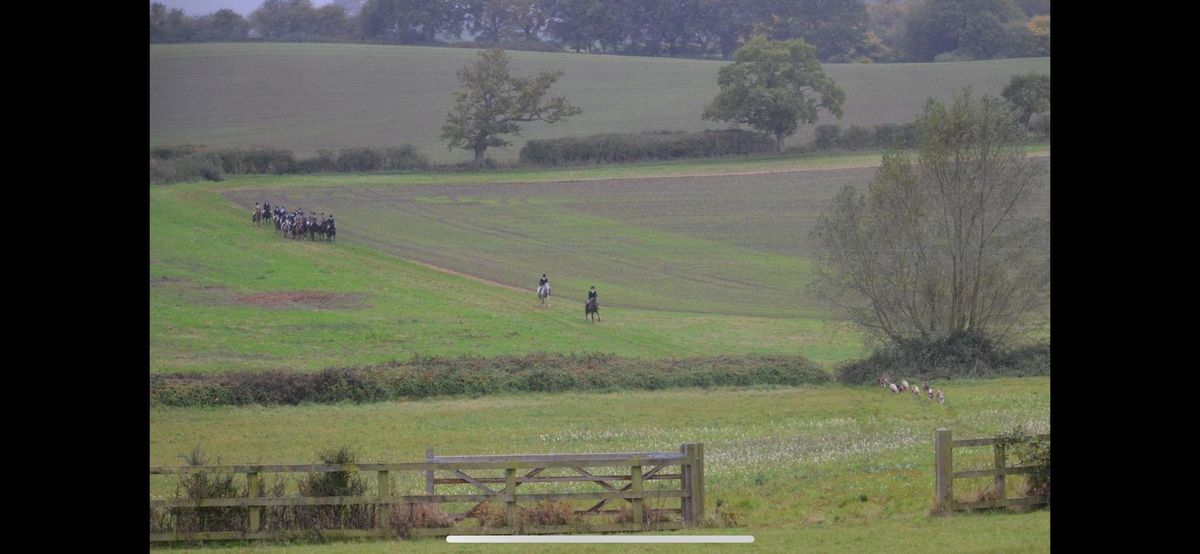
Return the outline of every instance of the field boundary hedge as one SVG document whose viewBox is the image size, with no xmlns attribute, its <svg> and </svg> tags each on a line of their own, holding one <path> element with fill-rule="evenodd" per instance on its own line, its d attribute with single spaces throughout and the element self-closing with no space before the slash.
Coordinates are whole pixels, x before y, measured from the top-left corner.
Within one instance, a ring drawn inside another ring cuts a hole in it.
<svg viewBox="0 0 1200 554">
<path fill-rule="evenodd" d="M 832 381 L 831 374 L 803 356 L 763 355 L 725 356 L 672 359 L 639 359 L 607 354 L 534 354 L 520 357 L 415 357 L 411 360 L 354 368 L 330 368 L 314 373 L 279 370 L 217 374 L 151 374 L 150 381 L 151 404 L 168 406 L 273 405 L 294 405 L 304 403 L 374 402 L 456 395 L 478 396 L 508 392 L 531 392 L 649 390 L 686 387 L 823 384 Z"/>
<path fill-rule="evenodd" d="M 312 158 L 297 158 L 290 150 L 267 147 L 258 147 L 246 149 L 209 149 L 203 146 L 189 145 L 155 147 L 150 149 L 150 183 L 158 184 L 202 179 L 221 182 L 226 174 L 307 174 L 325 172 L 364 172 L 384 170 L 424 170 L 432 167 L 427 157 L 408 143 L 396 147 L 378 148 L 349 148 L 338 150 L 319 150 Z"/>
<path fill-rule="evenodd" d="M 618 163 L 635 161 L 706 157 L 772 152 L 776 146 L 774 140 L 766 134 L 736 129 L 723 130 L 708 130 L 700 132 L 679 132 L 665 131 L 630 134 L 604 134 L 587 136 L 528 140 L 521 150 L 519 158 L 522 163 L 549 165 L 584 163 Z"/>
</svg>

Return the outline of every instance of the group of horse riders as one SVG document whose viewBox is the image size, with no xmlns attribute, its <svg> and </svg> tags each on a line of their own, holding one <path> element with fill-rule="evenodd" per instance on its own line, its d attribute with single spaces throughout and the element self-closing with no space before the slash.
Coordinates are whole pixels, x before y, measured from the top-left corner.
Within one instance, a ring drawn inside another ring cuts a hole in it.
<svg viewBox="0 0 1200 554">
<path fill-rule="evenodd" d="M 585 315 L 594 313 L 598 315 L 598 294 L 594 284 L 589 290 L 585 307 Z M 551 288 L 549 279 L 544 273 L 539 280 L 538 293 L 539 298 L 544 299 L 550 295 Z"/>
<path fill-rule="evenodd" d="M 257 225 L 263 220 L 274 221 L 275 229 L 285 234 L 291 233 L 293 238 L 301 237 L 308 233 L 311 240 L 319 235 L 327 240 L 335 240 L 336 232 L 335 220 L 331 213 L 327 218 L 324 213 L 318 214 L 311 213 L 307 214 L 301 209 L 289 212 L 282 205 L 272 209 L 270 204 L 265 201 L 260 204 L 256 202 L 253 214 L 253 222 Z"/>
</svg>

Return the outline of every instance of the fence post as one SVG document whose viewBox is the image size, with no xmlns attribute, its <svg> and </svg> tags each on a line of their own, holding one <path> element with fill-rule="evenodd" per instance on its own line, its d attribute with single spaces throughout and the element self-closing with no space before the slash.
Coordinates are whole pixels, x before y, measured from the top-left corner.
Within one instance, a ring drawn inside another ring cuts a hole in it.
<svg viewBox="0 0 1200 554">
<path fill-rule="evenodd" d="M 431 495 L 435 494 L 434 471 L 433 469 L 426 469 L 426 494 Z M 434 456 L 432 448 L 426 448 L 426 463 L 430 462 Z"/>
<path fill-rule="evenodd" d="M 686 458 L 685 462 L 689 465 L 684 469 L 683 476 L 685 484 L 690 495 L 688 500 L 684 505 L 684 515 L 685 522 L 689 522 L 695 525 L 699 525 L 703 522 L 704 514 L 704 484 L 703 443 L 690 443 L 682 446 Z"/>
<path fill-rule="evenodd" d="M 249 509 L 249 524 L 248 533 L 255 533 L 259 531 L 261 523 L 261 507 L 252 505 Z M 255 472 L 248 472 L 247 476 L 248 498 L 253 499 L 258 498 L 259 484 L 259 474 Z"/>
<path fill-rule="evenodd" d="M 996 469 L 1004 469 L 1006 466 L 1006 458 L 1005 445 L 1000 443 L 994 444 L 994 465 Z M 1006 501 L 1006 482 L 1005 475 L 1001 474 L 995 476 L 995 487 L 999 495 L 999 505 L 1003 506 Z"/>
<path fill-rule="evenodd" d="M 692 493 L 691 478 L 691 445 L 679 445 L 679 451 L 682 452 L 684 457 L 683 462 L 679 464 L 679 481 L 682 485 L 685 495 L 679 499 L 679 511 L 683 511 L 683 521 L 684 525 L 696 525 L 696 520 L 692 518 L 691 507 L 691 497 Z"/>
<path fill-rule="evenodd" d="M 937 506 L 947 509 L 953 509 L 952 473 L 953 469 L 953 449 L 952 434 L 950 430 L 945 428 L 940 428 L 936 430 L 935 441 L 935 466 L 936 470 L 935 487 L 935 501 Z"/>
<path fill-rule="evenodd" d="M 695 459 L 695 464 L 692 475 L 695 485 L 693 490 L 695 495 L 694 500 L 693 509 L 695 513 L 695 521 L 699 524 L 703 523 L 705 515 L 704 454 L 704 443 L 697 443 L 694 445 Z"/>
<path fill-rule="evenodd" d="M 632 507 L 633 523 L 640 528 L 645 528 L 645 522 L 643 518 L 644 508 L 644 500 L 641 496 L 643 491 L 642 472 L 642 465 L 631 466 L 631 491 L 638 496 L 633 500 Z"/>
<path fill-rule="evenodd" d="M 506 488 L 505 486 L 506 500 L 505 509 L 507 522 L 511 529 L 512 534 L 518 534 L 519 532 L 517 521 L 517 516 L 515 496 L 516 478 L 516 468 L 506 468 Z"/>
<path fill-rule="evenodd" d="M 386 528 L 390 526 L 390 517 L 393 506 L 389 503 L 383 503 L 384 500 L 392 495 L 390 478 L 388 470 L 379 470 L 377 474 L 378 485 L 380 501 L 376 506 L 376 514 L 377 518 L 376 525 L 379 528 Z"/>
</svg>

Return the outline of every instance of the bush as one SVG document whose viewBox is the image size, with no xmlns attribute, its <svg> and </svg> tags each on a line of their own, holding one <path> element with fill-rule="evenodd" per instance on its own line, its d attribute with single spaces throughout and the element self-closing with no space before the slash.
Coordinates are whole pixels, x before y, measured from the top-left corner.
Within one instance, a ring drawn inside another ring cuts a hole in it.
<svg viewBox="0 0 1200 554">
<path fill-rule="evenodd" d="M 1051 493 L 1051 454 L 1049 441 L 1043 441 L 1034 434 L 1027 432 L 1024 428 L 1018 427 L 1000 436 L 1000 444 L 1004 444 L 1006 451 L 1006 456 L 1012 456 L 1009 465 L 1026 466 L 1035 466 L 1033 472 L 1028 475 L 1028 489 L 1025 494 L 1033 496 L 1043 495 L 1047 497 L 1048 504 Z"/>
<path fill-rule="evenodd" d="M 306 529 L 333 529 L 337 528 L 364 529 L 371 527 L 374 513 L 374 505 L 333 505 L 331 506 L 296 506 L 296 520 L 300 527 Z M 366 484 L 356 471 L 338 471 L 336 472 L 310 473 L 300 480 L 298 488 L 301 496 L 320 497 L 345 496 L 363 496 L 366 491 Z M 318 455 L 324 464 L 350 464 L 357 463 L 357 454 L 350 448 L 344 446 L 339 448 L 322 451 Z"/>
<path fill-rule="evenodd" d="M 427 168 L 430 164 L 427 156 L 419 153 L 415 147 L 407 144 L 397 147 L 390 147 L 385 150 L 383 157 L 383 164 L 382 168 L 386 170 L 404 170 L 423 169 Z"/>
<path fill-rule="evenodd" d="M 840 140 L 840 134 L 841 130 L 839 126 L 835 125 L 818 125 L 815 130 L 815 134 L 813 142 L 814 147 L 818 150 L 831 149 L 839 145 Z"/>
<path fill-rule="evenodd" d="M 507 525 L 507 518 L 505 509 L 501 506 L 497 506 L 489 502 L 484 502 L 472 510 L 467 516 L 477 518 L 481 527 L 485 528 L 503 527 Z"/>
<path fill-rule="evenodd" d="M 875 351 L 870 357 L 842 364 L 836 371 L 838 382 L 858 385 L 875 382 L 878 377 L 901 378 L 948 379 L 955 377 L 975 378 L 1005 376 L 1050 375 L 1049 342 L 1013 350 L 1004 350 L 982 334 L 963 333 L 930 341 L 912 340 L 890 344 Z"/>
<path fill-rule="evenodd" d="M 215 181 L 224 181 L 220 160 L 216 155 L 208 153 L 192 153 L 179 156 L 170 153 L 165 157 L 156 157 L 152 153 L 149 163 L 149 183 L 154 184 L 162 184 L 202 180 Z"/>
<path fill-rule="evenodd" d="M 336 163 L 337 170 L 341 172 L 363 172 L 372 171 L 381 168 L 383 163 L 383 155 L 379 152 L 366 148 L 351 148 L 341 150 L 338 156 Z"/>
<path fill-rule="evenodd" d="M 401 537 L 408 537 L 412 529 L 423 528 L 445 528 L 454 526 L 454 520 L 437 505 L 430 503 L 408 503 L 392 506 L 389 517 L 389 524 L 391 528 L 396 530 Z"/>
<path fill-rule="evenodd" d="M 579 522 L 581 518 L 574 510 L 570 504 L 564 501 L 556 501 L 542 500 L 533 506 L 520 511 L 520 520 L 523 524 L 534 525 L 569 525 Z"/>
<path fill-rule="evenodd" d="M 226 149 L 217 152 L 222 164 L 223 172 L 230 174 L 286 174 L 295 172 L 296 161 L 291 151 L 267 147 L 244 150 Z"/>
<path fill-rule="evenodd" d="M 875 145 L 875 136 L 872 128 L 855 125 L 851 125 L 842 136 L 840 140 L 840 146 L 845 149 L 856 150 L 870 148 Z"/>
<path fill-rule="evenodd" d="M 893 123 L 877 125 L 875 127 L 875 137 L 874 142 L 876 147 L 884 149 L 903 149 L 915 147 L 915 123 L 911 122 L 903 124 L 897 124 Z"/>
<path fill-rule="evenodd" d="M 244 531 L 246 523 L 245 511 L 237 507 L 208 507 L 198 508 L 182 507 L 168 509 L 175 522 L 174 530 L 186 533 L 212 531 Z M 231 473 L 191 473 L 182 475 L 177 482 L 175 497 L 195 500 L 209 498 L 240 498 L 248 495 L 235 484 L 235 476 Z M 188 455 L 184 456 L 185 463 L 190 466 L 204 466 L 208 461 L 198 445 Z M 157 525 L 161 528 L 164 524 L 160 519 Z"/>
<path fill-rule="evenodd" d="M 334 151 L 326 149 L 318 149 L 315 157 L 302 159 L 297 161 L 294 167 L 295 172 L 301 174 L 306 174 L 337 171 L 337 156 Z"/>
<path fill-rule="evenodd" d="M 1030 128 L 1035 136 L 1046 138 L 1050 138 L 1051 134 L 1050 121 L 1050 114 L 1049 113 L 1032 118 L 1030 122 Z"/>
</svg>

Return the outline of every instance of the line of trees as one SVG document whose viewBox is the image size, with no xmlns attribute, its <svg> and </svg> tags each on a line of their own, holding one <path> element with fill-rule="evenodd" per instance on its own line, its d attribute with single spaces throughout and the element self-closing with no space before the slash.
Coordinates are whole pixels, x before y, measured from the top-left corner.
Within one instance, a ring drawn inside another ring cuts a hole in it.
<svg viewBox="0 0 1200 554">
<path fill-rule="evenodd" d="M 318 8 L 309 0 L 266 0 L 247 18 L 227 9 L 195 17 L 157 3 L 150 6 L 150 43 L 225 41 L 297 41 L 378 42 L 400 44 L 434 44 L 470 36 L 474 44 L 515 49 L 564 50 L 630 55 L 729 58 L 755 35 L 778 41 L 801 39 L 816 48 L 817 59 L 825 63 L 864 62 L 942 61 L 1050 55 L 1050 0 L 883 0 L 869 4 L 864 0 L 339 0 Z"/>
</svg>

